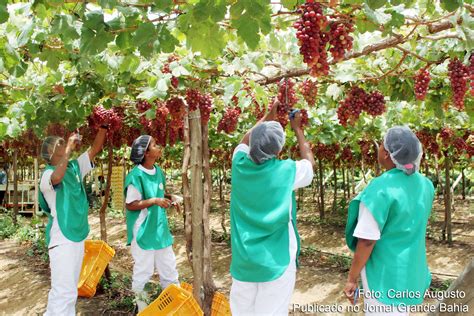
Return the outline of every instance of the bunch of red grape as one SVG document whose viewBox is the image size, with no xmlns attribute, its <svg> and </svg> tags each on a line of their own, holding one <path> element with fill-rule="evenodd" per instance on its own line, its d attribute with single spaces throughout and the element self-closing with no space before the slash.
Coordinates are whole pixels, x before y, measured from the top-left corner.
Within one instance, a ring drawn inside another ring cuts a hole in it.
<svg viewBox="0 0 474 316">
<path fill-rule="evenodd" d="M 474 155 L 474 132 L 470 130 L 466 130 L 463 136 L 463 140 L 464 140 L 466 144 L 466 148 L 465 152 L 466 152 L 468 158 L 471 159 Z"/>
<path fill-rule="evenodd" d="M 307 103 L 310 107 L 315 106 L 317 99 L 318 88 L 316 82 L 308 79 L 304 81 L 303 81 L 300 86 L 300 91 L 304 98 Z"/>
<path fill-rule="evenodd" d="M 155 118 L 152 120 L 145 119 L 147 118 L 143 116 L 140 118 L 140 122 L 145 128 L 146 132 L 150 135 L 155 138 L 156 142 L 164 147 L 166 145 L 167 131 L 167 124 L 169 111 L 163 102 L 159 101 L 155 101 L 156 105 Z"/>
<path fill-rule="evenodd" d="M 21 158 L 34 157 L 38 156 L 40 151 L 41 142 L 31 128 L 25 131 L 15 139 L 11 141 L 10 146 L 14 148 L 18 149 L 18 158 L 21 159 Z M 54 135 L 57 136 L 59 135 Z"/>
<path fill-rule="evenodd" d="M 443 146 L 443 148 L 448 148 L 454 136 L 454 132 L 448 127 L 443 127 L 439 133 L 438 132 L 438 137 L 441 141 L 441 143 Z"/>
<path fill-rule="evenodd" d="M 139 121 L 140 124 L 143 128 L 147 134 L 151 134 L 152 128 L 152 120 L 147 119 L 146 116 L 142 115 L 144 116 L 140 116 Z"/>
<path fill-rule="evenodd" d="M 260 120 L 265 114 L 265 107 L 263 105 L 261 106 L 256 102 L 254 103 L 253 114 L 257 120 Z"/>
<path fill-rule="evenodd" d="M 354 86 L 344 100 L 340 104 L 337 110 L 338 119 L 341 125 L 346 126 L 348 124 L 353 125 L 363 111 L 367 112 L 369 115 L 374 116 L 382 115 L 386 110 L 386 105 L 384 96 L 378 91 L 374 91 L 369 94 L 367 93 L 361 88 Z"/>
<path fill-rule="evenodd" d="M 156 143 L 160 145 L 161 146 L 165 147 L 167 142 L 167 135 L 168 137 L 167 130 L 166 126 L 162 126 L 164 127 L 160 127 L 157 131 L 156 129 L 155 133 L 150 136 L 153 136 L 155 139 Z"/>
<path fill-rule="evenodd" d="M 279 89 L 277 98 L 280 103 L 278 107 L 277 114 L 278 118 L 277 119 L 283 127 L 284 129 L 288 123 L 288 114 L 291 109 L 298 101 L 295 91 L 294 86 L 295 85 L 293 81 L 289 79 L 282 79 L 279 84 Z"/>
<path fill-rule="evenodd" d="M 142 134 L 139 128 L 133 127 L 126 125 L 125 124 L 122 130 L 122 138 L 123 142 L 127 144 L 127 146 L 131 146 L 132 145 L 134 140 L 140 136 Z"/>
<path fill-rule="evenodd" d="M 416 75 L 414 79 L 415 83 L 415 91 L 416 99 L 420 100 L 424 100 L 426 96 L 431 78 L 429 72 L 425 69 L 420 69 L 420 70 Z"/>
<path fill-rule="evenodd" d="M 337 113 L 340 124 L 346 127 L 348 123 L 352 125 L 359 117 L 362 111 L 366 107 L 368 96 L 366 92 L 362 89 L 358 87 L 354 86 L 351 90 L 348 95 L 340 104 L 337 110 Z"/>
<path fill-rule="evenodd" d="M 353 155 L 352 150 L 349 146 L 345 146 L 342 151 L 341 155 L 341 159 L 343 162 L 348 163 L 352 162 L 353 158 Z"/>
<path fill-rule="evenodd" d="M 375 116 L 382 115 L 386 110 L 385 102 L 384 97 L 379 91 L 372 91 L 368 96 L 366 100 L 366 102 L 363 108 L 367 113 L 373 116 Z"/>
<path fill-rule="evenodd" d="M 467 143 L 465 141 L 462 137 L 458 137 L 454 139 L 453 144 L 457 154 L 460 155 L 467 151 L 468 147 Z"/>
<path fill-rule="evenodd" d="M 187 105 L 188 105 L 189 109 L 190 112 L 194 111 L 199 107 L 200 101 L 202 95 L 201 94 L 198 90 L 194 89 L 188 89 L 186 92 L 186 97 L 185 97 Z"/>
<path fill-rule="evenodd" d="M 209 121 L 210 117 L 210 114 L 212 110 L 212 104 L 213 100 L 210 94 L 204 94 L 201 99 L 200 102 L 199 106 L 201 115 L 201 120 L 202 124 L 207 125 Z"/>
<path fill-rule="evenodd" d="M 151 108 L 151 104 L 145 100 L 138 100 L 136 104 L 136 109 L 137 109 L 139 113 L 143 113 L 150 109 Z"/>
<path fill-rule="evenodd" d="M 314 146 L 313 150 L 316 157 L 321 160 L 326 161 L 335 161 L 336 157 L 336 154 L 339 152 L 340 148 L 339 144 L 333 144 L 327 145 L 322 143 L 318 143 Z"/>
<path fill-rule="evenodd" d="M 186 114 L 186 106 L 184 102 L 181 98 L 177 97 L 169 98 L 166 102 L 166 107 L 167 107 L 172 118 L 173 119 L 182 120 Z"/>
<path fill-rule="evenodd" d="M 359 147 L 360 145 L 363 160 L 368 163 L 371 164 L 375 163 L 377 160 L 377 153 L 375 149 L 375 145 L 373 141 L 367 140 L 363 140 L 359 141 Z"/>
<path fill-rule="evenodd" d="M 0 144 L 0 157 L 5 160 L 5 159 L 8 155 L 7 150 L 8 142 L 4 141 L 1 143 Z"/>
<path fill-rule="evenodd" d="M 102 125 L 109 125 L 109 131 L 112 132 L 118 131 L 122 126 L 122 121 L 123 117 L 122 117 L 116 112 L 112 109 L 106 109 L 101 106 L 96 106 L 91 114 L 88 119 L 90 128 L 97 129 Z"/>
<path fill-rule="evenodd" d="M 162 127 L 166 126 L 168 116 L 170 112 L 168 108 L 164 103 L 160 101 L 156 101 L 156 117 L 154 121 L 158 127 Z"/>
<path fill-rule="evenodd" d="M 468 69 L 459 59 L 455 58 L 450 60 L 448 67 L 448 73 L 450 78 L 451 86 L 453 97 L 454 104 L 457 109 L 462 110 L 464 109 L 464 101 L 465 95 L 468 89 L 467 85 L 468 75 Z"/>
<path fill-rule="evenodd" d="M 171 73 L 170 66 L 170 64 L 171 62 L 179 60 L 179 58 L 175 55 L 170 55 L 167 61 L 162 68 L 162 73 Z M 171 78 L 171 85 L 175 88 L 177 88 L 179 84 L 179 80 L 177 77 L 173 76 Z"/>
<path fill-rule="evenodd" d="M 304 62 L 311 68 L 310 73 L 315 76 L 327 75 L 329 68 L 327 61 L 326 45 L 329 40 L 329 36 L 324 31 L 328 22 L 326 17 L 324 14 L 320 4 L 311 0 L 309 0 L 301 6 L 301 16 L 299 20 L 294 23 L 294 28 L 297 29 L 296 35 L 300 48 L 300 53 L 303 57 Z"/>
<path fill-rule="evenodd" d="M 336 21 L 331 23 L 330 28 L 330 42 L 331 46 L 330 51 L 335 61 L 343 59 L 346 52 L 352 49 L 353 45 L 353 37 L 348 34 L 353 32 L 354 28 L 353 24 L 347 21 L 342 22 Z"/>
<path fill-rule="evenodd" d="M 416 132 L 416 136 L 420 141 L 423 147 L 424 151 L 428 152 L 432 154 L 437 155 L 440 153 L 440 149 L 438 143 L 436 142 L 436 138 L 433 134 L 426 130 L 421 130 Z"/>
<path fill-rule="evenodd" d="M 217 130 L 218 132 L 223 131 L 228 134 L 229 134 L 233 133 L 237 129 L 238 119 L 241 113 L 241 108 L 239 107 L 228 107 L 220 121 L 219 121 Z"/>
<path fill-rule="evenodd" d="M 283 112 L 288 113 L 289 110 L 294 107 L 294 106 L 298 101 L 294 87 L 295 83 L 292 80 L 288 79 L 282 79 L 279 84 L 278 99 L 278 100 L 281 104 L 278 109 L 279 112 Z"/>
<path fill-rule="evenodd" d="M 170 99 L 166 102 L 166 106 L 168 109 L 172 120 L 168 124 L 168 144 L 172 146 L 179 140 L 183 140 L 184 128 L 184 123 L 183 119 L 186 114 L 186 106 L 184 102 L 181 98 L 175 97 Z"/>
<path fill-rule="evenodd" d="M 201 120 L 202 124 L 208 124 L 210 118 L 210 114 L 212 110 L 212 106 L 213 100 L 210 94 L 203 94 L 198 91 L 194 89 L 188 89 L 186 92 L 186 101 L 188 105 L 191 112 L 199 108 L 200 110 Z"/>
<path fill-rule="evenodd" d="M 471 51 L 470 62 L 468 68 L 470 83 L 470 92 L 471 96 L 474 96 L 474 50 L 472 53 Z"/>
<path fill-rule="evenodd" d="M 301 116 L 301 126 L 302 128 L 308 126 L 309 124 L 309 120 L 308 113 L 306 109 L 302 109 L 300 110 Z"/>
<path fill-rule="evenodd" d="M 52 123 L 48 125 L 46 129 L 46 135 L 49 136 L 56 136 L 64 138 L 66 138 L 69 131 L 65 128 L 65 126 L 59 123 Z"/>
<path fill-rule="evenodd" d="M 176 142 L 180 140 L 180 141 L 183 140 L 184 136 L 184 125 L 182 120 L 176 121 L 178 120 L 172 120 L 169 122 L 168 129 L 168 145 L 173 146 Z"/>
<path fill-rule="evenodd" d="M 210 150 L 211 164 L 215 167 L 225 165 L 223 166 L 227 166 L 230 168 L 232 160 L 232 150 L 227 150 L 219 148 L 211 148 Z"/>
</svg>

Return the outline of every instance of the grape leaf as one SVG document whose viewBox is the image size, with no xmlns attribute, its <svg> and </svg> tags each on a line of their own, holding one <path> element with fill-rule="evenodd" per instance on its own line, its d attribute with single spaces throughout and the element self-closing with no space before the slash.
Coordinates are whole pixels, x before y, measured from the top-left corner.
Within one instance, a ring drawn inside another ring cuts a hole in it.
<svg viewBox="0 0 474 316">
<path fill-rule="evenodd" d="M 281 3 L 284 7 L 290 10 L 296 9 L 295 8 L 295 7 L 297 4 L 297 0 L 282 0 Z"/>
<path fill-rule="evenodd" d="M 440 0 L 441 6 L 444 10 L 446 10 L 450 12 L 454 11 L 459 8 L 462 4 L 462 0 Z"/>
<path fill-rule="evenodd" d="M 268 34 L 271 29 L 270 8 L 269 10 L 268 2 L 260 0 L 256 1 L 246 0 L 238 1 L 231 7 L 230 11 L 232 19 L 231 21 L 233 26 L 237 29 L 237 33 L 251 49 L 255 49 L 258 45 L 260 40 L 260 31 L 264 34 Z"/>
<path fill-rule="evenodd" d="M 70 39 L 75 40 L 73 39 L 78 39 L 80 37 L 77 31 L 73 25 L 73 23 L 72 16 L 68 15 L 64 15 L 62 14 L 60 15 L 56 15 L 53 20 L 51 24 L 51 32 L 60 36 L 63 41 L 69 40 Z"/>
<path fill-rule="evenodd" d="M 0 24 L 8 21 L 9 15 L 7 8 L 7 1 L 3 0 L 1 1 L 0 2 Z"/>
<path fill-rule="evenodd" d="M 386 0 L 365 0 L 365 2 L 372 10 L 378 9 L 384 6 L 387 2 Z"/>
</svg>

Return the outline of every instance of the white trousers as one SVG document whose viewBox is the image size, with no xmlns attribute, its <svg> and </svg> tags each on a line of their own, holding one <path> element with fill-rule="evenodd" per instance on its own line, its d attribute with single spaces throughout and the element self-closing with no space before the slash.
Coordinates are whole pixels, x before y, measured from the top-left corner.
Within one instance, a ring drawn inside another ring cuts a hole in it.
<svg viewBox="0 0 474 316">
<path fill-rule="evenodd" d="M 131 245 L 131 253 L 134 260 L 132 283 L 132 290 L 137 294 L 141 294 L 143 291 L 146 284 L 151 278 L 156 270 L 159 276 L 161 288 L 164 289 L 171 284 L 175 284 L 179 285 L 178 276 L 179 276 L 176 267 L 176 259 L 173 251 L 172 246 L 157 250 L 144 250 L 137 244 L 135 238 Z"/>
<path fill-rule="evenodd" d="M 49 292 L 47 309 L 44 315 L 49 316 L 57 315 L 62 316 L 76 315 L 75 308 L 78 295 L 78 286 L 84 254 L 84 241 L 78 242 L 68 243 L 56 246 L 49 249 L 49 255 L 51 274 L 51 289 Z"/>
<path fill-rule="evenodd" d="M 376 299 L 372 297 L 364 297 L 364 305 L 365 315 L 370 316 L 407 316 L 410 314 L 404 311 L 398 310 L 397 306 L 386 305 L 380 302 Z M 363 287 L 366 291 L 370 291 L 368 284 L 365 267 L 361 271 L 361 278 Z"/>
<path fill-rule="evenodd" d="M 230 303 L 231 311 L 233 316 L 248 315 L 288 315 L 290 301 L 294 289 L 296 277 L 296 265 L 294 261 L 289 266 L 282 276 L 275 280 L 268 282 L 244 282 L 233 279 L 230 295 Z"/>
</svg>

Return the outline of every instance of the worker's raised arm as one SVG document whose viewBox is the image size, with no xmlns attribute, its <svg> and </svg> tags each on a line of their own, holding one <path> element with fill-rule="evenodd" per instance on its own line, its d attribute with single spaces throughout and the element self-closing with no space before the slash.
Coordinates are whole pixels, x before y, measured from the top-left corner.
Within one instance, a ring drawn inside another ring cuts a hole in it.
<svg viewBox="0 0 474 316">
<path fill-rule="evenodd" d="M 240 143 L 243 144 L 249 145 L 250 134 L 253 128 L 262 122 L 267 121 L 271 121 L 276 120 L 277 116 L 278 107 L 280 106 L 280 102 L 276 99 L 273 104 L 270 110 L 266 113 L 264 117 L 257 122 L 254 127 L 251 128 L 244 136 Z"/>
<path fill-rule="evenodd" d="M 52 185 L 56 185 L 60 183 L 61 183 L 66 171 L 71 153 L 74 151 L 77 145 L 80 141 L 79 136 L 75 133 L 69 137 L 66 147 L 64 155 L 62 156 L 60 161 L 56 164 L 56 167 L 54 171 L 51 176 L 51 181 Z M 54 152 L 54 147 L 53 150 Z"/>
</svg>

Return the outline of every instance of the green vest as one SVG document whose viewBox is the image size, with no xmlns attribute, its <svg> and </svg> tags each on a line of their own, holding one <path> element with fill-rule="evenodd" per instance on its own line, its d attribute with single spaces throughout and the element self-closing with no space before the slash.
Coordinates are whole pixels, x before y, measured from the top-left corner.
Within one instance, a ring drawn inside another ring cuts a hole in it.
<svg viewBox="0 0 474 316">
<path fill-rule="evenodd" d="M 147 208 L 148 214 L 146 218 L 140 226 L 136 238 L 137 243 L 143 250 L 156 250 L 165 248 L 173 244 L 173 239 L 168 226 L 168 222 L 165 209 L 156 205 Z M 130 171 L 125 180 L 124 193 L 126 195 L 128 185 L 133 185 L 141 194 L 143 200 L 154 198 L 163 198 L 165 191 L 165 179 L 164 175 L 159 167 L 155 165 L 156 172 L 154 175 L 150 175 L 143 171 L 137 166 Z M 141 211 L 127 210 L 126 214 L 127 230 L 127 245 L 130 245 L 133 239 L 133 229 Z"/>
<path fill-rule="evenodd" d="M 60 184 L 55 186 L 56 198 L 56 209 L 58 225 L 63 235 L 68 239 L 75 242 L 83 241 L 89 233 L 88 214 L 89 207 L 86 194 L 84 187 L 80 170 L 77 160 L 71 160 L 68 164 L 65 174 Z M 53 217 L 50 208 L 45 199 L 40 189 L 39 192 L 39 202 L 40 208 L 48 214 L 49 220 L 46 229 L 46 242 L 48 246 L 50 242 L 50 233 L 53 222 Z M 56 167 L 47 164 L 45 170 L 55 170 Z"/>
<path fill-rule="evenodd" d="M 299 255 L 299 236 L 296 226 L 296 202 L 293 190 L 296 168 L 295 162 L 291 160 L 279 160 L 275 158 L 258 165 L 248 158 L 247 153 L 240 151 L 235 154 L 232 164 L 231 180 L 232 184 L 230 209 L 231 215 L 231 240 L 232 258 L 230 270 L 232 277 L 240 281 L 249 282 L 265 282 L 275 280 L 283 274 L 290 263 L 289 244 L 289 231 L 288 227 L 289 217 L 290 198 L 292 198 L 292 211 L 293 227 L 297 240 Z"/>
<path fill-rule="evenodd" d="M 359 211 L 359 204 L 362 202 L 372 214 L 378 225 L 381 233 L 366 264 L 366 272 L 368 284 L 370 291 L 380 291 L 382 296 L 376 299 L 384 304 L 395 305 L 405 304 L 414 305 L 422 303 L 424 293 L 429 287 L 431 280 L 431 275 L 427 265 L 425 239 L 428 219 L 432 206 L 434 195 L 434 188 L 430 180 L 417 172 L 409 176 L 394 168 L 384 173 L 370 182 L 366 189 L 357 196 L 349 205 L 348 218 L 346 229 L 346 242 L 351 250 L 355 251 L 357 240 L 353 235 L 357 222 Z M 399 297 L 394 297 L 404 291 L 413 291 L 417 297 L 410 297 L 406 295 Z"/>
</svg>

